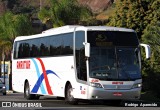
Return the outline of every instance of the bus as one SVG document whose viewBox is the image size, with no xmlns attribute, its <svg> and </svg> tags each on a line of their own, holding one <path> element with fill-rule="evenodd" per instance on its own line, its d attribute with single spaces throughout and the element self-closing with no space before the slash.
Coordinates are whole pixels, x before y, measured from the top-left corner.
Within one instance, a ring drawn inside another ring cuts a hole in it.
<svg viewBox="0 0 160 110">
<path fill-rule="evenodd" d="M 32 99 L 39 99 L 39 97 L 44 95 L 53 96 L 60 98 L 65 98 L 65 102 L 66 101 L 71 104 L 78 104 L 79 99 L 94 100 L 114 100 L 135 99 L 139 99 L 140 97 L 142 85 L 141 66 L 141 47 L 144 47 L 145 53 L 147 60 L 150 56 L 150 46 L 146 44 L 140 44 L 135 31 L 131 29 L 121 28 L 116 27 L 98 26 L 86 26 L 68 25 L 57 28 L 50 29 L 45 31 L 40 34 L 33 35 L 29 36 L 23 36 L 17 37 L 14 41 L 13 47 L 12 64 L 12 86 L 14 91 L 20 92 L 24 93 L 24 97 L 29 100 Z"/>
</svg>

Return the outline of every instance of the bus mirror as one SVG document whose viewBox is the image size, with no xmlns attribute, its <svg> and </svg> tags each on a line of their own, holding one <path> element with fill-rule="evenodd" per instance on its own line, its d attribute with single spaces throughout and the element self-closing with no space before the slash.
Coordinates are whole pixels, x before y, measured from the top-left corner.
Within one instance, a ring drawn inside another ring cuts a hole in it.
<svg viewBox="0 0 160 110">
<path fill-rule="evenodd" d="M 151 50 L 149 45 L 145 44 L 140 44 L 141 46 L 145 48 L 146 58 L 146 59 L 150 58 L 151 54 Z"/>
<path fill-rule="evenodd" d="M 86 57 L 90 57 L 90 43 L 87 43 L 83 42 L 83 44 L 85 47 L 85 55 Z"/>
</svg>

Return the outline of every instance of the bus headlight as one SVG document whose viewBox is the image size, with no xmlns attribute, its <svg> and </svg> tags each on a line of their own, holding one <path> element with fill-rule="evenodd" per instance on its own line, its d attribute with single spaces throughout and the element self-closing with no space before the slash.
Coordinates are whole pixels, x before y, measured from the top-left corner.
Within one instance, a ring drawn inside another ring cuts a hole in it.
<svg viewBox="0 0 160 110">
<path fill-rule="evenodd" d="M 134 88 L 141 88 L 142 87 L 142 83 L 138 83 L 136 84 L 135 84 L 131 87 Z"/>
<path fill-rule="evenodd" d="M 7 87 L 4 86 L 1 88 L 5 89 Z"/>
<path fill-rule="evenodd" d="M 90 82 L 90 86 L 100 88 L 102 88 L 102 85 L 99 83 Z"/>
</svg>

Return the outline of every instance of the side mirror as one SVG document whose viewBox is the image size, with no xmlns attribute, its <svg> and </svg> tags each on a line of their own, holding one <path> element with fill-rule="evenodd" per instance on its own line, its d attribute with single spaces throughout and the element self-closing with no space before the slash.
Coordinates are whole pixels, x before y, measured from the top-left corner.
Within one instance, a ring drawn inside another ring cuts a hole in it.
<svg viewBox="0 0 160 110">
<path fill-rule="evenodd" d="M 83 44 L 85 47 L 85 55 L 86 57 L 90 57 L 90 43 L 87 43 L 83 42 Z"/>
<path fill-rule="evenodd" d="M 147 59 L 151 57 L 151 50 L 149 45 L 145 44 L 140 44 L 141 46 L 145 48 L 146 58 Z"/>
</svg>

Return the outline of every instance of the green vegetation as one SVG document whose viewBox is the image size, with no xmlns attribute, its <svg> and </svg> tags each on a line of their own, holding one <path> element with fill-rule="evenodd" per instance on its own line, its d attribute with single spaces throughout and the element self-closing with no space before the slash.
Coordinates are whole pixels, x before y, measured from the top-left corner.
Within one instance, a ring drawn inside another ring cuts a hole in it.
<svg viewBox="0 0 160 110">
<path fill-rule="evenodd" d="M 151 91 L 147 91 L 149 92 L 143 92 L 141 95 L 140 101 L 141 100 L 149 101 L 160 102 L 160 98 L 156 97 L 156 94 Z"/>
<path fill-rule="evenodd" d="M 145 13 L 142 5 L 142 1 L 140 0 L 118 0 L 115 5 L 115 11 L 111 18 L 110 16 L 110 20 L 108 24 L 109 25 L 113 26 L 124 27 L 134 29 L 137 33 L 139 37 L 140 38 L 145 27 L 145 24 L 143 23 L 145 15 Z"/>
<path fill-rule="evenodd" d="M 146 43 L 150 45 L 152 50 L 152 56 L 150 60 L 149 61 L 145 61 L 144 64 L 145 65 L 143 69 L 144 75 L 144 87 L 147 91 L 151 91 L 155 94 L 157 98 L 160 98 L 160 94 L 159 96 L 160 90 L 160 85 L 159 87 L 160 81 L 160 56 L 159 58 L 160 52 L 160 22 L 157 21 L 157 22 L 149 24 L 144 31 L 144 33 L 142 37 L 142 40 Z"/>
<path fill-rule="evenodd" d="M 15 38 L 18 36 L 27 35 L 31 34 L 31 28 L 32 30 L 31 24 L 29 20 L 26 16 L 21 14 L 17 15 L 14 15 L 14 14 L 10 12 L 6 12 L 5 14 L 0 17 L 0 45 L 1 49 L 0 47 L 0 52 L 7 55 L 7 57 L 10 57 L 12 46 L 13 43 Z"/>
<path fill-rule="evenodd" d="M 160 5 L 160 0 L 118 0 L 115 4 L 115 12 L 109 19 L 109 21 L 107 25 L 113 26 L 130 28 L 135 30 L 136 31 L 141 42 L 149 44 L 151 47 L 152 54 L 151 59 L 147 61 L 145 59 L 142 63 L 143 68 L 142 72 L 143 78 L 143 90 L 146 91 L 152 91 L 148 93 L 153 93 L 152 96 L 159 98 L 160 98 L 160 94 L 159 96 L 160 90 L 160 85 L 159 87 L 160 81 L 160 56 L 159 58 L 160 50 L 160 10 L 159 3 Z"/>
<path fill-rule="evenodd" d="M 116 1 L 109 10 L 105 10 L 104 12 L 100 13 L 100 17 L 94 14 L 87 8 L 79 5 L 76 0 L 46 0 L 44 5 L 42 6 L 41 11 L 39 5 L 35 5 L 35 2 L 25 6 L 21 5 L 28 1 L 20 0 L 0 0 L 0 2 L 5 1 L 7 7 L 10 12 L 7 12 L 0 16 L 0 53 L 4 53 L 3 52 L 9 55 L 11 51 L 12 45 L 14 40 L 16 36 L 26 35 L 35 33 L 31 31 L 32 28 L 30 20 L 32 16 L 38 16 L 42 23 L 46 25 L 52 25 L 50 26 L 55 27 L 72 24 L 89 25 L 99 25 L 99 24 L 112 26 L 129 28 L 133 29 L 137 32 L 140 42 L 146 43 L 150 45 L 152 50 L 152 55 L 150 59 L 146 61 L 145 59 L 142 63 L 143 86 L 143 91 L 146 91 L 142 98 L 150 100 L 152 96 L 153 97 L 160 98 L 160 85 L 159 87 L 160 81 L 160 56 L 159 58 L 160 50 L 160 8 L 159 3 L 160 5 L 160 0 L 116 0 Z M 105 18 L 108 23 L 98 23 L 97 18 Z"/>
<path fill-rule="evenodd" d="M 53 24 L 53 27 L 57 27 L 69 24 L 80 24 L 80 22 L 85 21 L 87 21 L 91 19 L 91 17 L 92 13 L 85 7 L 80 7 L 77 2 L 76 0 L 51 0 L 51 5 L 50 7 L 46 7 L 42 8 L 38 14 L 39 17 L 43 23 L 47 23 L 48 22 Z"/>
</svg>

